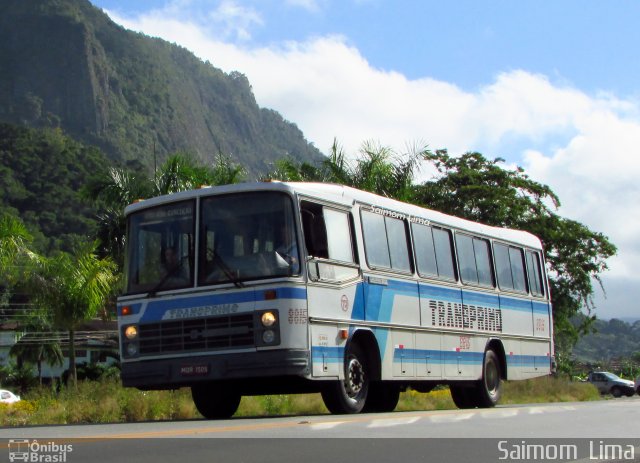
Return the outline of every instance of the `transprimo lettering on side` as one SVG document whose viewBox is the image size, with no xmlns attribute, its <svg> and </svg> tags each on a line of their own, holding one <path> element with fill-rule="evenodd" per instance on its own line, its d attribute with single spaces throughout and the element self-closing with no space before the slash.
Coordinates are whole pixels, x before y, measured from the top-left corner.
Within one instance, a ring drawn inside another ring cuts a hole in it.
<svg viewBox="0 0 640 463">
<path fill-rule="evenodd" d="M 191 318 L 198 318 L 219 315 L 225 315 L 238 312 L 238 304 L 224 304 L 195 307 L 174 309 L 167 310 L 162 318 L 164 320 Z"/>
<path fill-rule="evenodd" d="M 431 301 L 430 305 L 431 309 L 431 313 L 432 325 L 441 327 L 487 331 L 502 332 L 502 316 L 501 309 L 484 307 L 455 303 L 446 303 L 442 301 Z"/>
</svg>

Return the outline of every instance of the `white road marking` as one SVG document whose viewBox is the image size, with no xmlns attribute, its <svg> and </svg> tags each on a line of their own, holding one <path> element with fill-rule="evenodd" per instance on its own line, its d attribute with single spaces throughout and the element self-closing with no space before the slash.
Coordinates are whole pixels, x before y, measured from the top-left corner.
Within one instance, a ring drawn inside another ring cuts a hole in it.
<svg viewBox="0 0 640 463">
<path fill-rule="evenodd" d="M 377 419 L 370 423 L 367 427 L 370 428 L 378 428 L 396 426 L 412 424 L 418 421 L 421 418 L 416 416 L 417 417 L 403 418 Z"/>
</svg>

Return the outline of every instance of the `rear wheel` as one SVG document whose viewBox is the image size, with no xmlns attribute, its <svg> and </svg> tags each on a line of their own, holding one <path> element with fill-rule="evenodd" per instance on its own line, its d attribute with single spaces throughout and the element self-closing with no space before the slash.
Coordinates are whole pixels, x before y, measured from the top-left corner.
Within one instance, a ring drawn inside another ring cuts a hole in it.
<svg viewBox="0 0 640 463">
<path fill-rule="evenodd" d="M 471 387 L 467 387 L 451 385 L 449 387 L 453 401 L 456 406 L 461 409 L 468 409 L 477 407 L 476 396 L 476 390 Z"/>
<path fill-rule="evenodd" d="M 349 348 L 345 356 L 344 373 L 345 379 L 342 381 L 337 381 L 329 383 L 324 387 L 321 393 L 325 405 L 331 413 L 338 414 L 352 414 L 361 412 L 365 406 L 370 386 L 370 372 L 368 363 L 363 351 L 358 344 L 353 344 Z"/>
<path fill-rule="evenodd" d="M 237 410 L 241 400 L 241 395 L 235 392 L 227 385 L 219 383 L 203 383 L 191 387 L 193 401 L 198 411 L 207 419 L 221 419 L 230 418 Z"/>
<path fill-rule="evenodd" d="M 495 406 L 500 399 L 502 392 L 502 384 L 500 363 L 497 355 L 492 349 L 488 349 L 485 353 L 483 365 L 483 373 L 482 378 L 476 387 L 476 398 L 477 406 L 481 408 L 489 408 Z"/>
<path fill-rule="evenodd" d="M 398 385 L 391 382 L 373 382 L 370 384 L 366 402 L 362 411 L 367 413 L 386 412 L 390 412 L 394 410 L 398 404 L 400 393 L 400 388 Z"/>
</svg>

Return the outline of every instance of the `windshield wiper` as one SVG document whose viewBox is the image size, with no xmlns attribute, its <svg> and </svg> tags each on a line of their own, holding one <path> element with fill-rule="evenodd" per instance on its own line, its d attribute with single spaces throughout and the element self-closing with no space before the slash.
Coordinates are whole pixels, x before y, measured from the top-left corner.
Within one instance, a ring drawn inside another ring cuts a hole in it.
<svg viewBox="0 0 640 463">
<path fill-rule="evenodd" d="M 146 297 L 155 297 L 158 290 L 160 290 L 169 279 L 177 274 L 181 269 L 183 264 L 183 260 L 187 257 L 180 259 L 177 265 L 169 271 L 168 271 L 166 275 L 161 278 L 161 279 L 152 290 L 148 292 Z"/>
<path fill-rule="evenodd" d="M 231 281 L 237 288 L 241 288 L 246 287 L 237 277 L 233 275 L 233 272 L 223 259 L 217 252 L 214 248 L 213 251 L 213 261 L 216 262 L 229 281 Z"/>
</svg>

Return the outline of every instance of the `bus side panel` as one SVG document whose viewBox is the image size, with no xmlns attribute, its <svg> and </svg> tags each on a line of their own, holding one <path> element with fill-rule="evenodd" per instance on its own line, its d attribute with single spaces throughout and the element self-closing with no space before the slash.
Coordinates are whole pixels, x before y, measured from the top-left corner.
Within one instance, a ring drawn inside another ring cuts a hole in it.
<svg viewBox="0 0 640 463">
<path fill-rule="evenodd" d="M 444 378 L 449 380 L 479 378 L 481 374 L 485 342 L 483 337 L 476 337 L 451 333 L 443 335 Z"/>
<path fill-rule="evenodd" d="M 416 369 L 416 378 L 427 380 L 434 379 L 439 379 L 443 377 L 443 352 L 442 341 L 443 335 L 439 333 L 429 332 L 418 332 L 416 335 L 416 348 L 414 356 Z"/>
<path fill-rule="evenodd" d="M 549 303 L 540 301 L 536 301 L 532 301 L 533 313 L 534 336 L 549 339 L 551 335 L 550 331 L 551 327 L 551 318 L 550 313 L 551 307 Z"/>
<path fill-rule="evenodd" d="M 510 335 L 533 336 L 533 312 L 531 300 L 522 298 L 518 298 L 502 295 L 499 296 L 500 302 L 500 308 L 502 313 L 503 325 L 503 333 Z"/>
<path fill-rule="evenodd" d="M 307 290 L 308 317 L 338 320 L 344 320 L 344 324 L 334 323 L 312 324 L 310 328 L 309 341 L 311 351 L 312 373 L 313 377 L 343 377 L 344 352 L 346 341 L 340 337 L 339 329 L 350 329 L 349 321 L 353 319 L 363 319 L 364 315 L 363 294 L 363 284 L 358 282 L 348 286 L 342 287 L 338 285 L 309 283 Z"/>
<path fill-rule="evenodd" d="M 418 326 L 420 323 L 419 294 L 417 282 L 372 276 L 365 277 L 364 288 L 364 306 L 365 314 L 364 318 L 366 321 Z"/>
<path fill-rule="evenodd" d="M 419 292 L 417 282 L 382 277 L 377 276 L 365 276 L 364 285 L 364 320 L 375 323 L 388 323 L 400 325 L 419 326 L 420 320 Z M 414 356 L 415 344 L 415 333 L 411 330 L 402 330 L 378 327 L 374 331 L 381 357 L 381 375 L 383 379 L 407 377 L 413 378 L 415 374 Z"/>
<path fill-rule="evenodd" d="M 344 379 L 343 367 L 346 341 L 339 337 L 339 331 L 337 326 L 328 324 L 315 324 L 311 326 L 310 334 L 311 350 L 312 372 L 312 377 L 323 377 Z"/>
<path fill-rule="evenodd" d="M 508 373 L 508 379 L 524 379 L 548 375 L 551 371 L 551 353 L 550 349 L 551 343 L 547 341 L 521 340 L 517 341 L 513 340 L 505 348 L 506 352 Z M 514 346 L 517 342 L 518 346 Z"/>
</svg>

